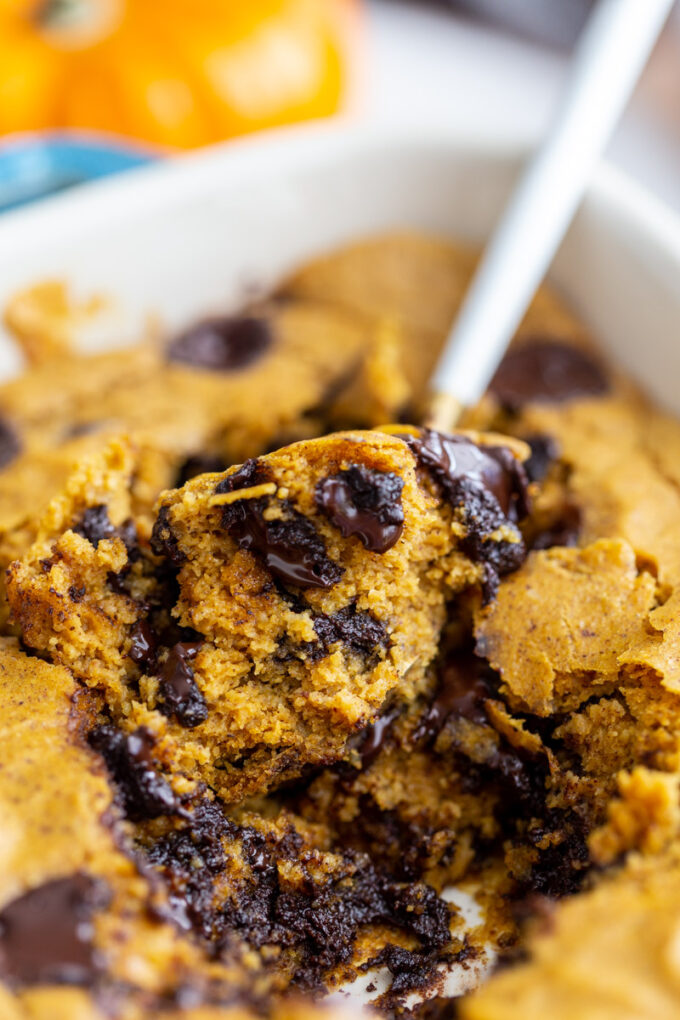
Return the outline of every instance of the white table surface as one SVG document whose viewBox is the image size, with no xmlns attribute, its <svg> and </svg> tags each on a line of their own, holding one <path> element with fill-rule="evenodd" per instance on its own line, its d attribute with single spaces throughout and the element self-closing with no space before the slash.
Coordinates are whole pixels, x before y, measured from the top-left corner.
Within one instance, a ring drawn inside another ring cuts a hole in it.
<svg viewBox="0 0 680 1020">
<path fill-rule="evenodd" d="M 423 124 L 453 130 L 478 139 L 524 143 L 536 140 L 547 122 L 565 76 L 566 58 L 552 51 L 485 28 L 438 7 L 415 3 L 408 4 L 385 0 L 369 0 L 369 32 L 363 117 L 377 121 Z M 680 211 L 680 140 L 670 132 L 662 131 L 648 116 L 639 97 L 632 104 L 609 150 L 610 158 L 650 188 L 656 195 Z"/>
</svg>

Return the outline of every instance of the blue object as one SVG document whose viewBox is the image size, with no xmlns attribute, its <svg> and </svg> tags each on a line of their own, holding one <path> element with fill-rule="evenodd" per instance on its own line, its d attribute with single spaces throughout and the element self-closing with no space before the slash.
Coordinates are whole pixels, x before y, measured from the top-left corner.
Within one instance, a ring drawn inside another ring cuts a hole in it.
<svg viewBox="0 0 680 1020">
<path fill-rule="evenodd" d="M 149 163 L 157 157 L 153 152 L 121 144 L 116 144 L 59 133 L 22 135 L 0 142 L 0 212 L 10 209 L 82 183 Z"/>
</svg>

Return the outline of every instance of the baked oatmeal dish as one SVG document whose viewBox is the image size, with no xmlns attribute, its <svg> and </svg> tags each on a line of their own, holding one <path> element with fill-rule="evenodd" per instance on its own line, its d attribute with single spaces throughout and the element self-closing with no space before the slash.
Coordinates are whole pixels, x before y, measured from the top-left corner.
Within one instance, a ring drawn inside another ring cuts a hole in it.
<svg viewBox="0 0 680 1020">
<path fill-rule="evenodd" d="M 171 336 L 156 330 L 132 348 L 86 354 L 77 343 L 83 312 L 60 283 L 43 283 L 14 296 L 4 320 L 25 356 L 25 370 L 0 388 L 0 1020 L 319 1020 L 361 1015 L 508 1020 L 544 1015 L 563 1020 L 619 1020 L 680 1016 L 680 423 L 652 407 L 632 382 L 602 360 L 588 331 L 548 289 L 539 292 L 482 401 L 451 434 L 427 426 L 428 379 L 476 263 L 476 253 L 434 237 L 398 235 L 370 239 L 314 260 L 238 312 L 214 314 Z"/>
</svg>

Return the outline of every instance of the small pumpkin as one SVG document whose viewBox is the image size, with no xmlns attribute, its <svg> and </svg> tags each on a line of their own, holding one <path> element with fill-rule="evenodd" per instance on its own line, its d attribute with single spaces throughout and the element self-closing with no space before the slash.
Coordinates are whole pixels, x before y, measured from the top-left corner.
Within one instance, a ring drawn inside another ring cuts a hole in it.
<svg viewBox="0 0 680 1020">
<path fill-rule="evenodd" d="M 171 148 L 190 148 L 266 127 L 327 115 L 337 110 L 346 92 L 350 53 L 359 30 L 359 0 L 90 0 L 0 0 L 0 133 L 51 128 L 84 128 L 117 133 Z"/>
</svg>

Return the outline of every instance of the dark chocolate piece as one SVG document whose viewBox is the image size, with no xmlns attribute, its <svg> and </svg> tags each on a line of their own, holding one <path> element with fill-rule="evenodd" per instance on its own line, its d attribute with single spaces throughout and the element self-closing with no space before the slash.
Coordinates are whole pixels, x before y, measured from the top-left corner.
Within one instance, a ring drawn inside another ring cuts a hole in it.
<svg viewBox="0 0 680 1020">
<path fill-rule="evenodd" d="M 141 820 L 179 813 L 180 806 L 168 782 L 158 771 L 152 755 L 155 739 L 152 733 L 145 727 L 140 727 L 130 734 L 126 734 L 110 725 L 103 725 L 93 730 L 89 737 L 89 744 L 101 754 L 114 781 L 119 790 L 126 814 L 131 820 Z"/>
<path fill-rule="evenodd" d="M 482 591 L 485 603 L 494 598 L 501 576 L 517 569 L 526 557 L 526 548 L 520 533 L 516 531 L 517 541 L 498 540 L 490 537 L 500 527 L 523 518 L 529 511 L 528 480 L 523 467 L 506 446 L 478 446 L 465 436 L 444 434 L 424 428 L 419 435 L 401 435 L 421 465 L 439 485 L 445 497 L 453 506 L 462 510 L 466 536 L 460 543 L 463 550 L 471 559 L 484 564 L 485 574 Z"/>
<path fill-rule="evenodd" d="M 222 457 L 216 454 L 209 454 L 205 453 L 191 456 L 186 459 L 179 468 L 176 484 L 179 488 L 192 478 L 199 475 L 209 473 L 216 473 L 225 471 L 228 465 Z"/>
<path fill-rule="evenodd" d="M 368 656 L 375 652 L 377 648 L 388 646 L 388 636 L 385 626 L 369 612 L 356 610 L 356 605 L 352 604 L 331 615 L 317 615 L 314 620 L 314 629 L 326 651 L 336 642 L 340 641 L 356 653 Z"/>
<path fill-rule="evenodd" d="M 480 725 L 487 724 L 487 718 L 483 703 L 488 699 L 496 696 L 493 684 L 494 675 L 486 663 L 470 653 L 460 653 L 446 662 L 442 668 L 436 693 L 434 699 L 413 733 L 414 743 L 431 743 L 436 738 L 450 718 L 465 718 Z"/>
<path fill-rule="evenodd" d="M 161 672 L 160 693 L 163 700 L 158 707 L 166 714 L 173 714 L 181 725 L 186 728 L 193 728 L 204 722 L 208 715 L 208 708 L 204 697 L 195 680 L 193 671 L 189 661 L 194 658 L 201 646 L 201 641 L 196 642 L 178 642 L 171 649 Z"/>
<path fill-rule="evenodd" d="M 380 752 L 395 721 L 401 715 L 401 706 L 396 706 L 382 713 L 363 733 L 363 738 L 359 750 L 362 770 L 366 770 L 375 760 Z"/>
<path fill-rule="evenodd" d="M 329 559 L 322 540 L 311 521 L 297 511 L 289 500 L 279 500 L 276 505 L 283 510 L 284 517 L 268 520 L 264 519 L 264 512 L 271 504 L 268 497 L 253 499 L 243 499 L 224 506 L 222 514 L 222 526 L 242 548 L 258 554 L 275 577 L 283 583 L 302 588 L 312 587 L 328 589 L 336 583 L 342 574 L 342 568 Z M 219 494 L 257 485 L 268 480 L 266 469 L 254 459 L 245 463 L 240 470 L 222 480 L 214 491 Z"/>
<path fill-rule="evenodd" d="M 320 481 L 316 488 L 316 503 L 334 525 L 339 528 L 344 538 L 355 534 L 367 549 L 383 554 L 397 542 L 403 530 L 404 516 L 401 497 L 404 482 L 396 473 L 383 472 L 360 465 L 352 466 Z"/>
<path fill-rule="evenodd" d="M 542 825 L 530 827 L 527 834 L 529 841 L 538 851 L 538 856 L 528 877 L 519 883 L 516 895 L 522 897 L 538 895 L 548 897 L 552 900 L 577 893 L 583 885 L 591 864 L 591 857 L 588 842 L 588 826 L 576 812 L 554 810 L 545 813 L 545 820 Z"/>
<path fill-rule="evenodd" d="M 515 411 L 529 401 L 561 402 L 581 397 L 598 396 L 608 391 L 609 384 L 601 365 L 590 355 L 578 348 L 557 340 L 537 336 L 513 348 L 507 353 L 497 370 L 488 388 L 504 406 Z"/>
<path fill-rule="evenodd" d="M 185 828 L 170 832 L 149 849 L 149 858 L 167 884 L 170 901 L 179 924 L 191 927 L 213 945 L 228 944 L 231 932 L 241 935 L 252 947 L 281 945 L 294 951 L 298 969 L 292 984 L 305 989 L 320 989 L 325 973 L 352 959 L 357 937 L 364 926 L 382 923 L 417 937 L 422 954 L 439 951 L 449 943 L 450 910 L 432 888 L 420 883 L 407 885 L 392 882 L 378 872 L 369 857 L 350 850 L 338 851 L 342 863 L 335 875 L 317 875 L 311 870 L 304 884 L 291 887 L 281 872 L 280 861 L 300 861 L 304 850 L 300 836 L 293 828 L 276 837 L 226 819 L 218 802 L 197 802 Z M 225 843 L 237 843 L 244 867 L 241 879 L 231 885 L 228 909 L 216 904 L 214 889 L 227 865 Z"/>
<path fill-rule="evenodd" d="M 73 530 L 78 534 L 84 537 L 97 549 L 100 541 L 114 537 L 116 533 L 115 527 L 110 520 L 106 503 L 87 507 L 84 512 L 80 522 Z"/>
<path fill-rule="evenodd" d="M 138 539 L 136 527 L 134 522 L 131 518 L 127 518 L 116 530 L 116 535 L 121 539 L 127 550 L 130 561 L 134 561 L 138 559 L 139 553 Z"/>
<path fill-rule="evenodd" d="M 20 454 L 22 446 L 18 436 L 14 428 L 4 418 L 0 417 L 0 470 L 6 467 Z"/>
<path fill-rule="evenodd" d="M 178 541 L 170 523 L 170 507 L 166 504 L 161 504 L 158 514 L 153 526 L 150 543 L 153 552 L 158 556 L 164 557 L 175 567 L 180 567 L 185 559 L 185 555 L 179 547 Z"/>
<path fill-rule="evenodd" d="M 101 541 L 115 537 L 120 538 L 125 546 L 131 559 L 134 559 L 138 551 L 138 546 L 136 529 L 132 519 L 127 519 L 119 527 L 114 526 L 109 517 L 107 504 L 98 504 L 86 508 L 82 516 L 80 523 L 73 528 L 76 533 L 85 537 L 96 549 Z"/>
<path fill-rule="evenodd" d="M 553 462 L 558 459 L 560 453 L 557 441 L 551 436 L 544 434 L 537 434 L 523 437 L 531 449 L 530 457 L 523 464 L 530 482 L 540 482 L 545 478 Z"/>
<path fill-rule="evenodd" d="M 409 446 L 422 466 L 438 481 L 448 499 L 455 504 L 462 502 L 460 485 L 464 483 L 484 492 L 493 499 L 503 517 L 513 521 L 520 519 L 528 514 L 527 481 L 526 474 L 522 466 L 506 446 L 479 446 L 463 435 L 449 435 L 425 428 L 419 436 L 405 434 L 401 437 Z"/>
<path fill-rule="evenodd" d="M 212 371 L 229 372 L 244 369 L 262 357 L 272 344 L 273 338 L 269 323 L 264 319 L 250 316 L 205 319 L 192 326 L 169 344 L 166 354 L 169 360 Z"/>
<path fill-rule="evenodd" d="M 533 541 L 531 547 L 534 550 L 549 549 L 557 546 L 574 547 L 579 543 L 582 521 L 581 509 L 572 504 L 567 504 L 563 509 L 560 517 L 548 528 L 539 533 Z"/>
<path fill-rule="evenodd" d="M 0 913 L 0 974 L 6 982 L 20 986 L 47 984 L 91 985 L 97 977 L 98 965 L 97 956 L 92 944 L 93 933 L 92 916 L 94 912 L 105 907 L 110 897 L 104 881 L 82 873 L 77 874 L 47 882 L 12 901 Z"/>
<path fill-rule="evenodd" d="M 271 480 L 270 474 L 266 463 L 257 458 L 250 458 L 244 462 L 238 470 L 229 474 L 219 482 L 215 489 L 215 493 L 225 493 L 265 483 Z"/>
<path fill-rule="evenodd" d="M 157 638 L 151 626 L 147 621 L 141 620 L 134 625 L 131 632 L 131 641 L 129 654 L 131 659 L 138 665 L 148 667 L 154 663 L 157 646 Z"/>
</svg>

